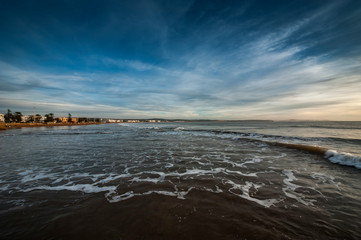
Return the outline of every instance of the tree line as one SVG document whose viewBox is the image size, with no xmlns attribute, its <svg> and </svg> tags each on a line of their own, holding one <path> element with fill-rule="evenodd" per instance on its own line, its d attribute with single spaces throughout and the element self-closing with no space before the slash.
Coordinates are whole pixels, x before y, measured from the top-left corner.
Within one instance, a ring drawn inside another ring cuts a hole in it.
<svg viewBox="0 0 361 240">
<path fill-rule="evenodd" d="M 22 117 L 24 116 L 21 112 L 17 112 L 13 113 L 9 108 L 7 112 L 4 116 L 5 122 L 10 123 L 12 122 L 17 123 L 23 122 L 23 121 Z M 29 115 L 26 120 L 25 122 L 40 122 L 42 118 L 43 117 L 39 114 L 34 114 L 36 115 Z M 54 122 L 55 120 L 53 112 L 48 114 L 45 114 L 45 117 L 44 122 Z"/>
<path fill-rule="evenodd" d="M 54 116 L 54 113 L 49 113 L 44 115 L 44 119 L 40 114 L 30 115 L 29 114 L 24 122 L 29 123 L 38 123 L 42 122 L 47 123 L 61 123 L 62 119 Z M 23 122 L 23 117 L 24 115 L 20 112 L 15 112 L 13 113 L 9 108 L 7 112 L 4 116 L 5 122 L 8 123 L 19 123 Z M 77 118 L 77 122 L 87 122 L 91 120 L 95 122 L 100 122 L 100 119 L 98 118 L 91 119 L 87 118 Z M 69 112 L 67 122 L 71 123 L 73 120 L 72 116 Z"/>
</svg>

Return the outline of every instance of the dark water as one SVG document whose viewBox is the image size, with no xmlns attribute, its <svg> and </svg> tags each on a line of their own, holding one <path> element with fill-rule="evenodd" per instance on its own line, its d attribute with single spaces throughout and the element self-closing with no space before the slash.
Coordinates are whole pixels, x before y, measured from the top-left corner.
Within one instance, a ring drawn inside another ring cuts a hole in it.
<svg viewBox="0 0 361 240">
<path fill-rule="evenodd" d="M 202 123 L 114 124 L 101 125 L 8 130 L 0 133 L 0 239 L 361 239 L 361 172 L 360 168 L 361 144 L 361 122 L 207 122 Z M 305 151 L 303 146 L 310 146 L 318 151 Z"/>
</svg>

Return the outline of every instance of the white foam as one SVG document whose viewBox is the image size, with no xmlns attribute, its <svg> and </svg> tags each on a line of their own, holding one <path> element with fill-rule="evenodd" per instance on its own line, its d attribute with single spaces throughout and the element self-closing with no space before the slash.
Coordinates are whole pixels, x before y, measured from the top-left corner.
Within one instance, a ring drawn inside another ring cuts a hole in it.
<svg viewBox="0 0 361 240">
<path fill-rule="evenodd" d="M 7 202 L 17 206 L 24 206 L 26 201 L 25 199 L 20 199 L 16 200 L 10 200 Z"/>
<path fill-rule="evenodd" d="M 175 164 L 171 163 L 168 162 L 165 167 L 166 168 L 170 168 L 174 166 L 174 165 Z"/>
<path fill-rule="evenodd" d="M 127 192 L 120 195 L 112 195 L 112 193 L 108 194 L 106 194 L 106 196 L 109 202 L 112 203 L 126 200 L 136 196 L 143 196 L 153 194 L 153 193 L 156 194 L 168 196 L 176 197 L 179 199 L 180 199 L 184 200 L 186 195 L 193 189 L 195 189 L 192 187 L 190 188 L 186 191 L 178 191 L 178 190 L 175 185 L 175 190 L 174 192 L 161 190 L 152 190 L 142 193 L 135 193 L 132 191 Z"/>
<path fill-rule="evenodd" d="M 115 175 L 117 174 L 111 174 L 107 177 L 96 182 L 96 184 L 103 184 L 111 182 L 121 178 L 127 178 L 133 176 L 132 174 L 127 173 L 125 174 L 121 174 Z"/>
<path fill-rule="evenodd" d="M 18 175 L 23 176 L 29 175 L 29 174 L 33 173 L 33 170 L 27 169 L 23 171 L 18 173 Z"/>
<path fill-rule="evenodd" d="M 226 169 L 224 169 L 225 174 L 226 173 L 230 173 L 235 174 L 242 176 L 254 177 L 258 177 L 257 174 L 257 172 L 253 173 L 243 173 L 239 171 L 234 171 Z"/>
<path fill-rule="evenodd" d="M 162 126 L 153 124 L 145 123 L 120 123 L 117 125 L 124 127 L 134 128 L 141 129 L 153 129 L 157 130 L 161 128 L 161 127 Z"/>
<path fill-rule="evenodd" d="M 255 177 L 257 177 L 257 173 L 244 173 L 240 171 L 229 170 L 225 168 L 217 168 L 205 170 L 206 169 L 198 169 L 195 168 L 191 169 L 186 169 L 186 171 L 181 173 L 177 172 L 168 172 L 168 173 L 157 171 L 148 171 L 140 172 L 136 174 L 130 175 L 125 174 L 116 176 L 113 177 L 112 180 L 123 177 L 128 177 L 132 176 L 134 177 L 128 181 L 131 182 L 151 182 L 156 184 L 156 183 L 165 181 L 166 176 L 167 177 L 178 177 L 193 176 L 197 176 L 212 175 L 222 173 L 229 175 L 230 174 L 234 174 L 242 176 Z M 149 177 L 143 178 L 139 177 L 143 174 L 151 174 L 160 176 L 156 178 Z M 96 183 L 107 183 L 107 181 L 102 180 L 98 182 Z"/>
<path fill-rule="evenodd" d="M 157 171 L 143 171 L 145 172 L 140 172 L 140 174 L 144 173 L 156 175 L 159 175 L 159 178 L 157 179 L 164 180 L 165 176 L 167 176 L 167 174 L 163 172 Z"/>
<path fill-rule="evenodd" d="M 89 193 L 108 192 L 113 192 L 118 187 L 116 186 L 104 186 L 102 187 L 96 186 L 92 184 L 73 184 L 75 185 L 71 185 L 51 186 L 47 186 L 43 185 L 43 186 L 34 187 L 23 190 L 21 191 L 25 192 L 29 192 L 35 190 L 41 190 L 58 191 L 62 190 L 75 191 L 80 191 L 85 193 Z"/>
<path fill-rule="evenodd" d="M 151 182 L 156 184 L 161 181 L 163 180 L 159 178 L 148 178 L 150 177 L 144 178 L 134 177 L 133 179 L 129 180 L 129 181 L 133 183 L 134 182 Z"/>
<path fill-rule="evenodd" d="M 324 173 L 316 172 L 312 172 L 311 175 L 312 178 L 322 181 L 322 183 L 328 183 L 337 184 L 334 182 L 334 178 L 333 176 L 329 176 Z"/>
<path fill-rule="evenodd" d="M 256 191 L 263 186 L 265 185 L 261 184 L 257 184 L 250 182 L 247 181 L 245 185 L 237 184 L 230 180 L 225 181 L 226 185 L 227 184 L 233 185 L 232 186 L 228 191 L 233 194 L 247 200 L 254 202 L 267 208 L 268 208 L 280 202 L 282 200 L 274 199 L 265 199 L 263 200 L 251 197 L 249 193 L 249 190 L 253 187 L 254 187 Z M 231 190 L 241 190 L 242 192 L 242 194 L 237 193 Z"/>
<path fill-rule="evenodd" d="M 223 168 L 213 168 L 208 170 L 198 169 L 188 169 L 184 172 L 182 173 L 174 172 L 165 174 L 165 176 L 179 176 L 194 175 L 198 176 L 205 175 L 210 175 L 222 173 L 227 174 L 235 174 L 243 176 L 257 177 L 257 173 L 243 173 L 239 171 L 227 170 L 229 169 Z"/>
<path fill-rule="evenodd" d="M 196 160 L 191 162 L 194 162 L 202 166 L 211 166 L 215 164 L 212 164 L 212 163 L 208 161 L 209 162 L 203 162 Z"/>
<path fill-rule="evenodd" d="M 171 172 L 164 175 L 166 176 L 174 176 L 178 177 L 190 175 L 194 175 L 199 176 L 203 175 L 216 174 L 222 172 L 222 168 L 217 168 L 215 169 L 206 170 L 200 169 L 186 169 L 186 171 L 181 173 L 177 172 Z"/>
<path fill-rule="evenodd" d="M 108 201 L 111 203 L 117 202 L 131 198 L 135 196 L 133 191 L 132 191 L 119 195 L 111 195 L 111 193 L 108 193 L 105 195 Z"/>
<path fill-rule="evenodd" d="M 335 178 L 333 176 L 324 174 L 324 173 L 317 172 L 313 172 L 312 171 L 311 176 L 313 179 L 321 181 L 324 184 L 328 184 L 335 185 L 340 191 L 339 185 L 341 185 L 341 183 L 339 182 L 335 182 Z M 318 185 L 317 182 L 316 185 Z"/>
<path fill-rule="evenodd" d="M 128 167 L 124 169 L 124 171 L 126 174 L 130 174 L 129 171 L 131 169 L 136 168 L 136 166 L 131 166 L 133 167 Z"/>
<path fill-rule="evenodd" d="M 0 191 L 5 191 L 9 190 L 10 184 L 5 185 L 1 186 L 0 187 Z"/>
<path fill-rule="evenodd" d="M 307 206 L 313 205 L 313 202 L 315 202 L 315 200 L 310 200 L 306 199 L 303 197 L 298 196 L 296 192 L 295 191 L 296 189 L 302 187 L 291 182 L 297 180 L 297 178 L 296 178 L 291 170 L 284 169 L 283 172 L 287 177 L 282 181 L 287 185 L 281 189 L 283 190 L 283 191 L 286 196 L 290 198 L 294 199 L 300 203 L 301 203 Z"/>
<path fill-rule="evenodd" d="M 221 193 L 224 191 L 221 189 L 216 185 L 215 186 L 216 189 L 214 190 L 210 188 L 204 187 L 201 189 L 203 190 L 214 193 Z"/>
<path fill-rule="evenodd" d="M 180 199 L 185 199 L 185 197 L 193 188 L 194 190 L 194 187 L 190 187 L 187 191 L 179 191 L 176 185 L 174 185 L 175 191 L 176 195 L 177 193 L 177 198 Z"/>
<path fill-rule="evenodd" d="M 62 177 L 58 178 L 52 182 L 52 184 L 56 184 L 64 180 L 68 179 L 67 176 Z"/>
<path fill-rule="evenodd" d="M 56 175 L 53 173 L 49 174 L 49 173 L 40 172 L 36 174 L 30 174 L 30 171 L 28 175 L 25 175 L 26 172 L 24 172 L 22 173 L 24 177 L 22 178 L 21 182 L 24 183 L 32 181 L 36 181 L 42 179 L 46 179 L 46 178 L 50 179 Z"/>
<path fill-rule="evenodd" d="M 337 164 L 355 167 L 358 169 L 361 169 L 361 157 L 352 155 L 352 154 L 347 153 L 343 152 L 339 153 L 337 151 L 333 150 L 327 150 L 325 154 L 325 158 L 326 158 L 333 163 L 337 163 Z"/>
<path fill-rule="evenodd" d="M 242 164 L 235 163 L 235 165 L 239 167 L 243 167 L 247 168 L 248 167 L 244 165 L 248 164 L 252 164 L 261 162 L 262 160 L 261 158 L 256 156 L 257 157 L 255 157 L 251 160 L 241 163 Z"/>
<path fill-rule="evenodd" d="M 143 178 L 136 177 L 128 181 L 134 181 L 138 182 L 143 181 L 153 182 L 164 181 L 166 177 L 176 177 L 191 176 L 195 176 L 212 175 L 222 173 L 229 175 L 230 174 L 234 174 L 242 176 L 255 177 L 257 177 L 257 172 L 255 173 L 244 173 L 240 171 L 229 170 L 225 168 L 200 169 L 192 168 L 194 169 L 186 169 L 185 172 L 168 172 L 168 173 L 157 171 L 148 171 L 140 172 L 136 174 L 133 174 L 133 176 L 137 175 L 138 176 L 144 174 L 152 174 L 160 176 L 157 178 Z"/>
</svg>

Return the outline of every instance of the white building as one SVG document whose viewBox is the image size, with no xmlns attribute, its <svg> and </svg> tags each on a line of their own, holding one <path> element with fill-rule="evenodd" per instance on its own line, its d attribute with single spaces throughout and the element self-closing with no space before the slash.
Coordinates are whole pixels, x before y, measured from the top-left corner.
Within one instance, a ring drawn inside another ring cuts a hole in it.
<svg viewBox="0 0 361 240">
<path fill-rule="evenodd" d="M 124 120 L 113 119 L 109 119 L 108 122 L 111 123 L 122 123 L 123 121 Z"/>
<path fill-rule="evenodd" d="M 129 120 L 126 122 L 131 123 L 139 123 L 141 121 L 139 120 Z"/>
<path fill-rule="evenodd" d="M 28 116 L 22 115 L 21 118 L 21 122 L 23 123 L 27 122 L 28 118 Z"/>
<path fill-rule="evenodd" d="M 0 122 L 4 122 L 5 121 L 4 116 L 4 114 L 0 114 Z"/>
</svg>

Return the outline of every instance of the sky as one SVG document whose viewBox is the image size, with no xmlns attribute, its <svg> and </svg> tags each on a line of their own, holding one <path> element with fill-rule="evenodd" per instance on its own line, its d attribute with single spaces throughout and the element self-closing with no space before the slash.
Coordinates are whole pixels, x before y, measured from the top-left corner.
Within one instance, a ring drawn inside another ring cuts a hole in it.
<svg viewBox="0 0 361 240">
<path fill-rule="evenodd" d="M 0 112 L 4 113 L 9 109 L 27 114 L 51 112 L 58 116 L 67 116 L 68 112 L 75 116 L 120 118 L 216 119 L 327 120 L 361 120 L 361 0 L 300 1 L 289 0 L 281 1 L 268 0 L 260 1 L 189 1 L 183 0 L 91 1 L 38 1 L 28 0 L 10 1 L 0 0 Z"/>
</svg>

